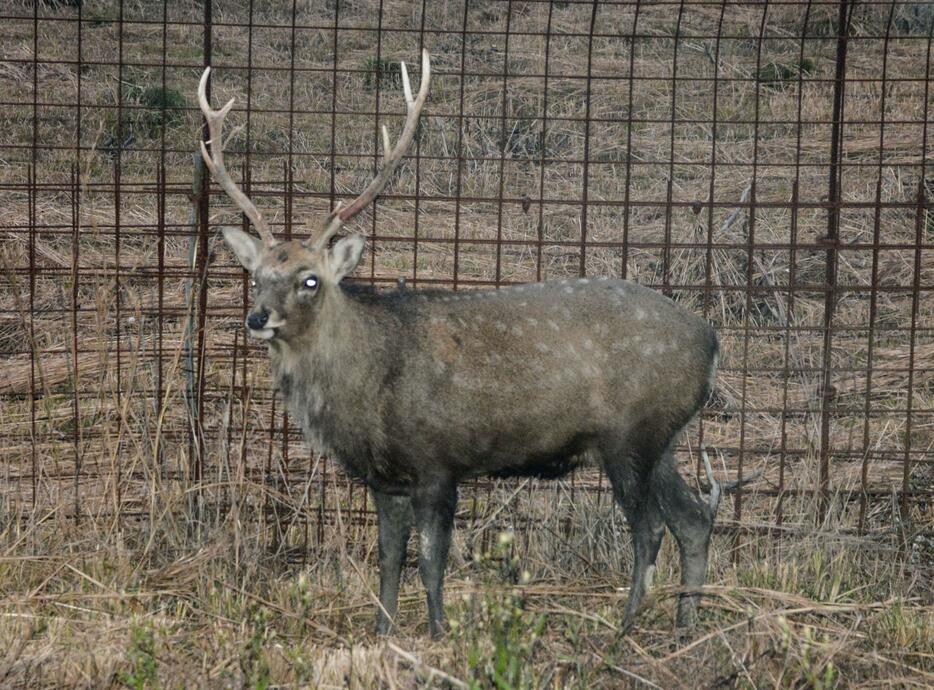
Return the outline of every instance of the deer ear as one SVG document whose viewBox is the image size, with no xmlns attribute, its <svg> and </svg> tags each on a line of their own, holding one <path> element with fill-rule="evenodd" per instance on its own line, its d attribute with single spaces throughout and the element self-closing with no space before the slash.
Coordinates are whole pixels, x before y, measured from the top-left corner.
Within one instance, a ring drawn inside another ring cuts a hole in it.
<svg viewBox="0 0 934 690">
<path fill-rule="evenodd" d="M 222 234 L 227 244 L 235 254 L 240 262 L 247 271 L 253 272 L 258 265 L 260 251 L 262 247 L 262 242 L 258 239 L 239 229 L 232 227 L 222 227 Z"/>
<path fill-rule="evenodd" d="M 338 282 L 354 270 L 360 261 L 364 246 L 365 240 L 363 236 L 356 234 L 343 238 L 334 244 L 330 251 L 330 264 L 334 274 L 335 282 Z"/>
</svg>

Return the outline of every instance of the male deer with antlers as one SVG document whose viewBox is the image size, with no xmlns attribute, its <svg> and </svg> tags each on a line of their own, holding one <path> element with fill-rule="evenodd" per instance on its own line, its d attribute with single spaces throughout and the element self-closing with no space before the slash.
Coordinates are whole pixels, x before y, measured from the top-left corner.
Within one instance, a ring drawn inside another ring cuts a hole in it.
<svg viewBox="0 0 934 690">
<path fill-rule="evenodd" d="M 211 153 L 202 141 L 203 158 L 216 180 L 252 222 L 261 240 L 234 228 L 223 228 L 224 238 L 252 278 L 254 304 L 245 323 L 251 336 L 266 340 L 277 385 L 313 450 L 337 458 L 349 474 L 368 485 L 377 508 L 380 582 L 377 631 L 389 632 L 396 612 L 400 574 L 413 521 L 419 535 L 418 568 L 427 592 L 429 630 L 436 637 L 443 629 L 442 579 L 449 548 L 459 481 L 482 475 L 559 477 L 590 456 L 602 464 L 632 528 L 634 555 L 633 581 L 623 616 L 623 627 L 628 629 L 646 593 L 666 524 L 680 548 L 683 585 L 695 591 L 680 596 L 676 623 L 687 626 L 695 620 L 698 589 L 705 581 L 709 541 L 720 492 L 704 456 L 712 488 L 708 501 L 694 495 L 677 471 L 672 449 L 676 437 L 708 398 L 717 361 L 718 343 L 711 326 L 658 293 L 623 280 L 586 278 L 475 291 L 415 290 L 377 291 L 341 282 L 359 265 L 365 238 L 352 234 L 328 245 L 341 227 L 381 194 L 411 142 L 429 91 L 430 65 L 427 50 L 422 57 L 421 87 L 414 98 L 404 62 L 400 68 L 408 112 L 403 132 L 393 148 L 383 126 L 384 161 L 378 175 L 350 205 L 333 209 L 319 235 L 307 241 L 277 241 L 257 208 L 232 180 L 224 164 L 222 126 L 234 100 L 215 112 L 205 95 L 209 67 L 202 77 L 197 96 L 210 130 Z"/>
</svg>

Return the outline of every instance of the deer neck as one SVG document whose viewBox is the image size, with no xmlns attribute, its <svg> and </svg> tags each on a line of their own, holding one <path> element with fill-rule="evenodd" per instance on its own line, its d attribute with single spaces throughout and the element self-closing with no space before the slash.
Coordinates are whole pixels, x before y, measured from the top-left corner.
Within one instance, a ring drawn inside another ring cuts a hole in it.
<svg viewBox="0 0 934 690">
<path fill-rule="evenodd" d="M 300 424 L 307 440 L 316 452 L 345 456 L 357 453 L 356 449 L 342 448 L 344 431 L 341 427 L 343 421 L 355 418 L 355 410 L 366 409 L 374 392 L 371 372 L 376 369 L 382 338 L 379 316 L 371 305 L 362 304 L 337 286 L 322 295 L 310 327 L 300 336 L 289 341 L 274 341 L 270 346 L 270 358 L 277 385 L 293 418 Z"/>
</svg>

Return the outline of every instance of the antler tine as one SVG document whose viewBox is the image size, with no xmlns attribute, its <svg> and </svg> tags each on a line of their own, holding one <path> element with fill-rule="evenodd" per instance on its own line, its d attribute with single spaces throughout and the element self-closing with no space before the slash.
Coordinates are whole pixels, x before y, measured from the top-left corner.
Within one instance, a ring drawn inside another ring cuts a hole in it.
<svg viewBox="0 0 934 690">
<path fill-rule="evenodd" d="M 325 247 L 333 235 L 338 232 L 344 223 L 352 218 L 368 205 L 381 193 L 388 183 L 392 175 L 414 138 L 420 114 L 428 95 L 430 80 L 430 58 L 427 50 L 423 50 L 421 81 L 417 96 L 413 98 L 410 81 L 405 63 L 401 62 L 401 72 L 403 89 L 407 108 L 407 114 L 403 131 L 395 146 L 391 148 L 388 131 L 382 126 L 383 162 L 378 173 L 362 193 L 348 205 L 342 209 L 335 208 L 329 217 L 324 232 L 313 241 L 316 248 Z"/>
<path fill-rule="evenodd" d="M 259 210 L 233 180 L 225 167 L 224 156 L 223 122 L 235 102 L 233 98 L 218 110 L 212 109 L 205 94 L 211 67 L 206 67 L 200 80 L 197 94 L 199 105 L 208 124 L 211 148 L 210 154 L 204 141 L 200 142 L 202 156 L 206 165 L 215 179 L 232 200 L 251 221 L 265 244 L 270 246 L 276 242 L 268 225 Z"/>
<path fill-rule="evenodd" d="M 338 201 L 335 207 L 330 213 L 321 236 L 315 242 L 316 247 L 321 246 L 329 240 L 332 236 L 338 232 L 343 223 L 339 217 L 339 213 L 343 206 L 343 201 Z"/>
</svg>

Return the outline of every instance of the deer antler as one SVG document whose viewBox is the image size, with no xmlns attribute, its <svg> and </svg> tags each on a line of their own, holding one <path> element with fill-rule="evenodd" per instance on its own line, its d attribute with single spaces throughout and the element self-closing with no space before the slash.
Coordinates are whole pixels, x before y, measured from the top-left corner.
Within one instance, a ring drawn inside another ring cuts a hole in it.
<svg viewBox="0 0 934 690">
<path fill-rule="evenodd" d="M 330 215 L 324 230 L 320 236 L 315 239 L 313 247 L 317 249 L 324 247 L 344 224 L 372 202 L 385 188 L 398 164 L 409 147 L 414 137 L 421 110 L 427 98 L 430 80 L 430 60 L 428 51 L 423 49 L 421 81 L 417 96 L 413 98 L 411 87 L 405 62 L 401 62 L 401 74 L 407 109 L 407 115 L 403 131 L 395 146 L 391 149 L 388 131 L 385 126 L 381 127 L 384 158 L 379 172 L 362 193 L 347 206 L 337 205 Z"/>
<path fill-rule="evenodd" d="M 233 98 L 219 110 L 213 110 L 207 100 L 206 89 L 211 67 L 206 67 L 200 80 L 197 94 L 200 107 L 208 124 L 210 134 L 211 154 L 209 155 L 205 141 L 200 141 L 201 151 L 205 163 L 215 179 L 234 202 L 252 222 L 264 243 L 268 246 L 275 244 L 275 239 L 267 223 L 258 209 L 232 179 L 225 167 L 224 158 L 223 121 L 235 102 Z"/>
</svg>

